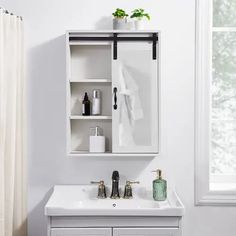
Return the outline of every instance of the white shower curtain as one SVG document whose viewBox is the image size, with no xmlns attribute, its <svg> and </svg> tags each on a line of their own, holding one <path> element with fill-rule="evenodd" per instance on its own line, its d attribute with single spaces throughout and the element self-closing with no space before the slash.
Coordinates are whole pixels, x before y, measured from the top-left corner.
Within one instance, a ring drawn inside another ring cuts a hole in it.
<svg viewBox="0 0 236 236">
<path fill-rule="evenodd" d="M 25 113 L 24 108 L 25 105 L 24 98 L 23 46 L 23 25 L 22 21 L 19 17 L 5 13 L 1 8 L 0 11 L 0 236 L 26 236 L 26 196 L 25 173 L 25 152 L 24 117 Z"/>
</svg>

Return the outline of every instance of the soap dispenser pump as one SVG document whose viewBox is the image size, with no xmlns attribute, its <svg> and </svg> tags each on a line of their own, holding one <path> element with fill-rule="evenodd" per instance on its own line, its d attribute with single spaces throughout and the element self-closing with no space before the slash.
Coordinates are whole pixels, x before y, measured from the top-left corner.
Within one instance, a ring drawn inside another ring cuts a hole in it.
<svg viewBox="0 0 236 236">
<path fill-rule="evenodd" d="M 163 179 L 162 178 L 162 171 L 159 169 L 156 170 L 151 172 L 155 172 L 157 173 L 157 177 L 153 182 L 153 199 L 156 201 L 162 201 L 166 200 L 167 196 L 167 181 Z"/>
</svg>

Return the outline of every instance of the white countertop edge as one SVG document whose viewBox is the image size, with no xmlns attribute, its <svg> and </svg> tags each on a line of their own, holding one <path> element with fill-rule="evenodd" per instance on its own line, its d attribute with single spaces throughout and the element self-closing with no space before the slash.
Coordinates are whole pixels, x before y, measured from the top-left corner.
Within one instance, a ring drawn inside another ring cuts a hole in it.
<svg viewBox="0 0 236 236">
<path fill-rule="evenodd" d="M 93 210 L 95 209 L 88 210 L 90 209 L 82 210 L 76 210 L 73 212 L 71 211 L 67 213 L 62 208 L 61 210 L 57 209 L 45 208 L 44 212 L 46 216 L 53 216 L 57 217 L 62 216 L 60 217 L 69 216 L 73 217 L 78 216 L 78 217 L 83 216 L 87 216 L 85 217 L 92 216 L 119 216 L 125 216 L 140 217 L 144 216 L 157 217 L 182 217 L 184 214 L 184 209 L 175 209 L 175 213 L 174 213 L 169 212 L 173 210 L 174 209 L 165 210 L 162 214 L 159 210 L 158 215 L 156 211 L 154 209 L 152 213 L 150 209 L 146 210 L 142 209 L 143 210 L 138 210 L 139 212 L 130 213 L 129 210 L 115 209 L 117 210 L 112 209 L 106 210 Z"/>
</svg>

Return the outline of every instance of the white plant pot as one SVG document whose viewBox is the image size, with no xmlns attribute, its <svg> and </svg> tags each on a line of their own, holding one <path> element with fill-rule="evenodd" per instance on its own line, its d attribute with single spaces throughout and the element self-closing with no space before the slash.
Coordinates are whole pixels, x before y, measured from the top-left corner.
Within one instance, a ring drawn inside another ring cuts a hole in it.
<svg viewBox="0 0 236 236">
<path fill-rule="evenodd" d="M 130 18 L 127 22 L 127 29 L 130 30 L 135 30 L 135 24 L 134 23 L 135 21 L 131 19 Z"/>
<path fill-rule="evenodd" d="M 127 19 L 125 18 L 114 18 L 113 21 L 113 29 L 116 30 L 127 30 L 128 28 Z"/>
<path fill-rule="evenodd" d="M 134 21 L 135 30 L 143 30 L 144 28 L 144 23 L 142 19 L 138 19 Z"/>
</svg>

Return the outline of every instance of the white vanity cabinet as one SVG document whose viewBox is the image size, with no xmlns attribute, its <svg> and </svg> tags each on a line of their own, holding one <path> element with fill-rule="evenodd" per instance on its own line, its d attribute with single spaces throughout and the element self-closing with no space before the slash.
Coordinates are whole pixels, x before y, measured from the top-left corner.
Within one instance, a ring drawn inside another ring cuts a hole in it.
<svg viewBox="0 0 236 236">
<path fill-rule="evenodd" d="M 159 142 L 159 45 L 160 38 L 158 31 L 68 31 L 66 39 L 67 85 L 67 152 L 69 156 L 154 156 L 158 154 Z M 85 92 L 89 94 L 89 99 L 92 103 L 92 93 L 93 89 L 99 89 L 101 92 L 101 115 L 82 116 L 82 103 Z M 90 127 L 100 126 L 106 139 L 106 153 L 89 153 L 89 143 Z"/>
<path fill-rule="evenodd" d="M 143 186 L 133 189 L 133 199 L 97 199 L 97 187 L 89 185 L 59 185 L 54 187 L 54 190 L 45 207 L 45 214 L 48 220 L 48 232 L 47 236 L 130 236 L 182 236 L 182 221 L 184 213 L 184 207 L 180 199 L 174 191 L 169 191 L 167 200 L 162 202 L 157 202 L 152 199 L 151 191 Z"/>
<path fill-rule="evenodd" d="M 48 236 L 182 236 L 182 232 L 181 217 L 153 217 L 145 216 L 141 217 L 137 216 L 121 216 L 117 217 L 113 216 L 86 216 L 82 217 L 70 216 L 60 216 L 58 217 L 51 217 L 48 230 Z"/>
</svg>

